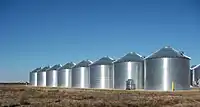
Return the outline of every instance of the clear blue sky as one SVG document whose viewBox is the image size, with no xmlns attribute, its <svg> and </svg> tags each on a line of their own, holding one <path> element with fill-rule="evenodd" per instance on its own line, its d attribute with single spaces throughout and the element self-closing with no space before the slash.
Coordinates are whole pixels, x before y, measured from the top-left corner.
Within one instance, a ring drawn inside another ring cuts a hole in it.
<svg viewBox="0 0 200 107">
<path fill-rule="evenodd" d="M 200 2 L 196 0 L 123 0 L 119 1 L 115 0 L 69 0 L 53 0 L 1 0 L 0 3 L 0 71 L 0 81 L 27 81 L 28 79 L 29 71 L 37 67 L 56 64 L 58 63 L 63 64 L 70 61 L 78 62 L 84 59 L 88 59 L 95 60 L 107 55 L 116 58 L 120 57 L 129 52 L 134 51 L 146 56 L 166 45 L 169 45 L 175 48 L 183 51 L 192 58 L 191 64 L 196 64 L 200 63 L 200 12 Z"/>
</svg>

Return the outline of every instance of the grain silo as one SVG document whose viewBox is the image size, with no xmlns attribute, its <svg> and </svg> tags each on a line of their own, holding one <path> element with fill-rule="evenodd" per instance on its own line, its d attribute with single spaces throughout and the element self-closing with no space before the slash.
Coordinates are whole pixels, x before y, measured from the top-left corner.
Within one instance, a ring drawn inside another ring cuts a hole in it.
<svg viewBox="0 0 200 107">
<path fill-rule="evenodd" d="M 37 72 L 42 69 L 41 68 L 40 66 L 39 68 L 37 68 L 30 72 L 30 78 L 29 76 L 30 81 L 29 79 L 30 85 L 35 86 L 37 86 Z"/>
<path fill-rule="evenodd" d="M 191 67 L 190 70 L 190 85 L 193 86 L 193 71 Z"/>
<path fill-rule="evenodd" d="M 75 63 L 71 62 L 69 63 L 68 63 L 61 67 L 58 71 L 58 86 L 61 87 L 71 88 L 71 75 L 72 69 L 75 65 Z"/>
<path fill-rule="evenodd" d="M 133 52 L 126 54 L 126 55 L 115 62 L 114 63 L 114 88 L 117 89 L 126 89 L 126 82 L 128 79 L 132 79 L 135 85 L 135 88 L 138 89 L 143 89 L 144 85 L 144 63 L 143 65 L 144 58 L 140 55 L 138 53 Z"/>
<path fill-rule="evenodd" d="M 44 87 L 46 86 L 46 71 L 51 68 L 51 66 L 47 66 L 45 67 L 39 71 L 38 70 L 37 77 L 37 86 Z"/>
<path fill-rule="evenodd" d="M 113 78 L 114 74 L 113 75 L 114 71 L 113 62 L 114 60 L 112 58 L 108 57 L 104 57 L 102 58 L 90 65 L 90 87 L 93 88 L 106 89 L 113 88 L 114 82 Z"/>
<path fill-rule="evenodd" d="M 200 80 L 200 64 L 195 66 L 194 65 L 191 69 L 192 73 L 192 85 L 195 86 L 200 86 L 200 82 L 199 84 Z"/>
<path fill-rule="evenodd" d="M 191 86 L 195 85 L 195 82 L 193 76 L 194 76 L 193 73 L 194 70 L 192 69 L 198 65 L 192 65 L 190 68 L 190 84 Z"/>
<path fill-rule="evenodd" d="M 63 66 L 59 64 L 58 64 L 56 65 L 55 65 L 51 68 L 46 71 L 46 86 L 51 87 L 57 87 L 58 85 L 58 71 L 57 70 L 61 67 Z"/>
<path fill-rule="evenodd" d="M 89 81 L 90 83 L 89 79 L 90 75 L 89 73 L 90 73 L 89 65 L 92 64 L 92 61 L 88 60 L 84 60 L 82 61 L 76 65 L 72 68 L 72 87 L 75 88 L 89 88 L 90 85 Z"/>
<path fill-rule="evenodd" d="M 168 46 L 157 51 L 151 55 L 146 58 L 145 63 L 146 66 L 145 71 L 145 89 L 148 90 L 159 90 L 163 91 L 178 90 L 186 90 L 190 89 L 190 58 L 183 54 L 185 53 L 181 52 L 180 52 Z"/>
</svg>

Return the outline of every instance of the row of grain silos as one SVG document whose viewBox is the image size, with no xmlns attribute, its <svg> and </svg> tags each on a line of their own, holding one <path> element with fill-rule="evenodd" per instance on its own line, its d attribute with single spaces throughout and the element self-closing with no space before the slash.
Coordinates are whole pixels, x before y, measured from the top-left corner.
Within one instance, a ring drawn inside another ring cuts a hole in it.
<svg viewBox="0 0 200 107">
<path fill-rule="evenodd" d="M 44 69 L 39 68 L 35 69 L 31 74 L 32 75 L 34 74 L 36 79 L 33 80 L 34 76 L 30 76 L 30 81 L 32 85 L 37 86 L 48 86 L 53 87 L 60 86 L 64 87 L 83 88 L 90 88 L 107 89 L 111 88 L 118 89 L 126 89 L 126 81 L 131 78 L 134 82 L 136 89 L 157 90 L 161 90 L 166 91 L 170 90 L 174 87 L 175 90 L 186 90 L 190 88 L 190 58 L 186 56 L 183 52 L 180 52 L 168 46 L 161 49 L 152 54 L 145 58 L 138 54 L 134 52 L 129 53 L 117 60 L 115 60 L 109 57 L 104 57 L 94 62 L 87 60 L 82 61 L 77 64 L 72 63 L 68 63 L 64 66 L 56 65 L 53 67 L 48 66 L 43 68 Z M 37 83 L 36 82 L 37 79 Z"/>
</svg>

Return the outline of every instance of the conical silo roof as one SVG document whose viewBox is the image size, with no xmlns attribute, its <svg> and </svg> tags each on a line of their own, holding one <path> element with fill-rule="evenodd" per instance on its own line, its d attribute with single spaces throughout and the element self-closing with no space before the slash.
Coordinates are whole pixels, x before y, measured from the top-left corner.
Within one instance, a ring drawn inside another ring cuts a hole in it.
<svg viewBox="0 0 200 107">
<path fill-rule="evenodd" d="M 58 65 L 55 65 L 49 69 L 48 68 L 49 72 L 51 70 L 57 70 L 63 66 L 60 64 L 56 64 Z"/>
<path fill-rule="evenodd" d="M 107 56 L 105 57 L 103 57 L 92 64 L 90 65 L 112 65 L 115 60 Z"/>
<path fill-rule="evenodd" d="M 197 66 L 198 65 L 192 65 L 191 68 L 193 68 Z"/>
<path fill-rule="evenodd" d="M 92 61 L 88 60 L 84 60 L 78 63 L 78 64 L 74 66 L 74 68 L 81 67 L 90 67 L 88 66 L 92 64 Z"/>
<path fill-rule="evenodd" d="M 167 46 L 167 47 L 162 48 L 149 56 L 145 59 L 163 58 L 166 58 L 164 57 L 171 58 L 184 58 L 189 59 L 191 58 L 183 54 L 183 52 L 180 52 L 171 47 Z"/>
<path fill-rule="evenodd" d="M 51 68 L 51 66 L 47 66 L 43 68 L 39 71 L 37 72 L 41 72 L 46 71 Z"/>
<path fill-rule="evenodd" d="M 200 64 L 196 65 L 195 65 L 191 67 L 192 70 L 196 69 L 200 67 Z"/>
<path fill-rule="evenodd" d="M 33 73 L 36 72 L 40 71 L 42 68 L 40 67 L 38 68 L 37 68 L 32 71 Z"/>
<path fill-rule="evenodd" d="M 72 69 L 76 64 L 72 62 L 68 62 L 70 63 L 67 63 L 58 70 L 65 69 Z"/>
<path fill-rule="evenodd" d="M 115 62 L 114 63 L 128 62 L 140 62 L 144 60 L 144 58 L 142 56 L 135 52 L 131 52 L 127 54 Z"/>
</svg>

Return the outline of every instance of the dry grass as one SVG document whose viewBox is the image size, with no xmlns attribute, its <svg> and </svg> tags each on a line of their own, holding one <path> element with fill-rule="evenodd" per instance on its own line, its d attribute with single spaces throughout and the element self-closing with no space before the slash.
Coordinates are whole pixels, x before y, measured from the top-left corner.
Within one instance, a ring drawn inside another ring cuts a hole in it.
<svg viewBox="0 0 200 107">
<path fill-rule="evenodd" d="M 143 91 L 139 91 L 105 90 L 90 90 L 92 89 L 86 90 L 80 89 L 48 88 L 37 88 L 25 87 L 19 86 L 21 87 L 14 86 L 16 87 L 0 87 L 0 106 L 9 107 L 21 106 L 24 107 L 173 107 L 171 106 L 178 107 L 200 107 L 200 91 L 197 90 L 180 92 L 157 92 Z"/>
</svg>

